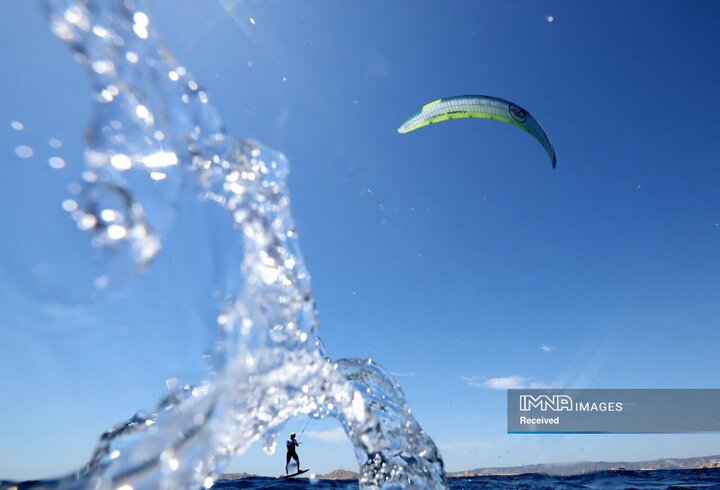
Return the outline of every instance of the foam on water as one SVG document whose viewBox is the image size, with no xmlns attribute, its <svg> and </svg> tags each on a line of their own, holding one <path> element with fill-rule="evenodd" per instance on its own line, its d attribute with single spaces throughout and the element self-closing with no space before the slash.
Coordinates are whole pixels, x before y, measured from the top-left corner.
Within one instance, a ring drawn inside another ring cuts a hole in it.
<svg viewBox="0 0 720 490">
<path fill-rule="evenodd" d="M 415 420 L 399 386 L 387 372 L 371 360 L 329 360 L 317 335 L 318 321 L 309 276 L 300 253 L 286 185 L 289 166 L 283 154 L 256 143 L 229 136 L 203 88 L 160 43 L 141 0 L 45 0 L 52 31 L 71 47 L 77 60 L 87 67 L 92 82 L 95 113 L 87 134 L 84 182 L 75 202 L 66 207 L 108 266 L 94 278 L 90 287 L 100 292 L 147 268 L 161 252 L 179 202 L 214 203 L 228 212 L 227 227 L 234 227 L 238 245 L 223 244 L 224 263 L 242 263 L 240 270 L 230 268 L 221 293 L 212 371 L 201 385 L 175 387 L 151 413 L 139 413 L 103 434 L 89 463 L 76 473 L 57 480 L 37 483 L 55 488 L 169 489 L 210 487 L 227 459 L 265 437 L 267 450 L 274 450 L 274 434 L 294 415 L 337 417 L 356 450 L 362 488 L 446 488 L 443 464 L 435 445 Z"/>
</svg>

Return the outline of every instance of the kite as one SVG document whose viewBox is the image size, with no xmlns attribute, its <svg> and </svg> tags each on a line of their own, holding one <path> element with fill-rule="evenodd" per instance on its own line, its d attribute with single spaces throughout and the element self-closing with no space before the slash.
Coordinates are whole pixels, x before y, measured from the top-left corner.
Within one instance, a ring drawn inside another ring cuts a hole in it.
<svg viewBox="0 0 720 490">
<path fill-rule="evenodd" d="M 492 96 L 476 95 L 466 95 L 439 99 L 425 105 L 420 111 L 409 118 L 398 128 L 398 132 L 403 134 L 431 124 L 452 119 L 477 118 L 493 119 L 511 124 L 525 131 L 536 139 L 544 148 L 551 160 L 554 169 L 556 165 L 556 155 L 552 144 L 546 132 L 537 120 L 526 110 L 512 102 Z"/>
</svg>

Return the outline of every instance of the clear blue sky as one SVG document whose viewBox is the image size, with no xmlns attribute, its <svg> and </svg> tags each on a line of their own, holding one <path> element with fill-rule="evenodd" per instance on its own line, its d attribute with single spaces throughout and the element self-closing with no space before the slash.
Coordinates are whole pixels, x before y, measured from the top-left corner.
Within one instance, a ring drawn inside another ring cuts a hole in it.
<svg viewBox="0 0 720 490">
<path fill-rule="evenodd" d="M 713 1 L 534 1 L 380 2 L 234 1 L 232 15 L 215 2 L 155 0 L 150 16 L 171 50 L 205 86 L 232 134 L 255 138 L 286 153 L 291 162 L 290 192 L 305 259 L 311 272 L 321 316 L 320 334 L 331 357 L 371 357 L 397 375 L 419 422 L 440 446 L 448 469 L 575 460 L 632 460 L 720 453 L 720 435 L 532 436 L 505 434 L 505 392 L 492 386 L 652 388 L 720 387 L 717 359 L 720 327 L 720 4 Z M 194 223 L 185 223 L 154 268 L 95 305 L 71 308 L 51 306 L 44 291 L 32 286 L 30 271 L 41 260 L 58 266 L 69 285 L 53 287 L 51 296 L 72 296 L 93 269 L 84 261 L 87 245 L 59 205 L 82 170 L 82 136 L 91 114 L 87 76 L 49 29 L 38 3 L 16 0 L 4 4 L 5 25 L 0 34 L 0 146 L 4 231 L 0 246 L 0 477 L 23 478 L 56 475 L 84 463 L 101 431 L 158 401 L 166 379 L 201 380 L 213 332 L 206 321 L 212 261 L 194 261 L 195 251 L 224 246 L 204 243 Z M 543 149 L 522 131 L 494 121 L 453 121 L 399 136 L 396 127 L 431 99 L 460 94 L 487 94 L 513 100 L 533 113 L 547 129 L 558 153 L 558 169 L 552 170 Z M 350 444 L 337 436 L 337 423 L 311 422 L 300 451 L 305 466 L 320 472 L 356 466 Z M 232 461 L 229 469 L 272 475 L 282 470 L 282 455 L 268 457 L 257 446 Z M 55 169 L 47 163 L 55 155 L 65 159 L 65 168 Z M 34 149 L 29 159 L 15 153 L 19 144 Z M 286 429 L 299 431 L 306 421 L 299 419 Z M 61 149 L 48 145 L 50 137 L 62 141 Z"/>
</svg>

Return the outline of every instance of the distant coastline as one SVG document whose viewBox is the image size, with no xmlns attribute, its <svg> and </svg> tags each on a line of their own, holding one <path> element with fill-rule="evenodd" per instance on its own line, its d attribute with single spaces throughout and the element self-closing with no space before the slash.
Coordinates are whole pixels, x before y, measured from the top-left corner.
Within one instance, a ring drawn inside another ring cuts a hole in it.
<svg viewBox="0 0 720 490">
<path fill-rule="evenodd" d="M 497 476 L 518 475 L 530 473 L 543 474 L 554 476 L 568 476 L 579 475 L 604 471 L 641 471 L 720 468 L 720 454 L 711 456 L 684 458 L 666 458 L 636 462 L 607 462 L 603 461 L 591 462 L 555 463 L 526 465 L 520 466 L 479 468 L 456 472 L 449 472 L 445 475 L 449 478 L 455 478 L 481 476 Z M 317 474 L 316 478 L 320 480 L 356 480 L 359 476 L 357 472 L 345 470 L 335 470 L 325 474 Z M 222 475 L 222 479 L 230 480 L 260 476 L 246 473 L 227 473 Z"/>
<path fill-rule="evenodd" d="M 529 473 L 544 474 L 552 476 L 569 476 L 580 475 L 605 471 L 640 471 L 663 470 L 694 469 L 720 468 L 720 454 L 711 456 L 684 458 L 665 458 L 635 462 L 628 462 L 622 461 L 610 462 L 606 461 L 538 464 L 508 467 L 478 468 L 464 471 L 447 473 L 447 477 L 493 476 L 517 475 Z"/>
</svg>

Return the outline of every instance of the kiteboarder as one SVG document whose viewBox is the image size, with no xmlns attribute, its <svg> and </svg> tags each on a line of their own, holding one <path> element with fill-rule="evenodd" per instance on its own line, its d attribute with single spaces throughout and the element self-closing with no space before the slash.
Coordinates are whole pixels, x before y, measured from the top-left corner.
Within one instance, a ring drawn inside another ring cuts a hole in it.
<svg viewBox="0 0 720 490">
<path fill-rule="evenodd" d="M 287 453 L 286 458 L 286 476 L 288 473 L 288 466 L 292 458 L 296 461 L 297 465 L 297 470 L 299 473 L 300 469 L 299 457 L 296 451 L 296 447 L 300 444 L 296 439 L 295 440 L 296 436 L 295 432 L 292 432 L 289 439 L 286 442 Z"/>
</svg>

